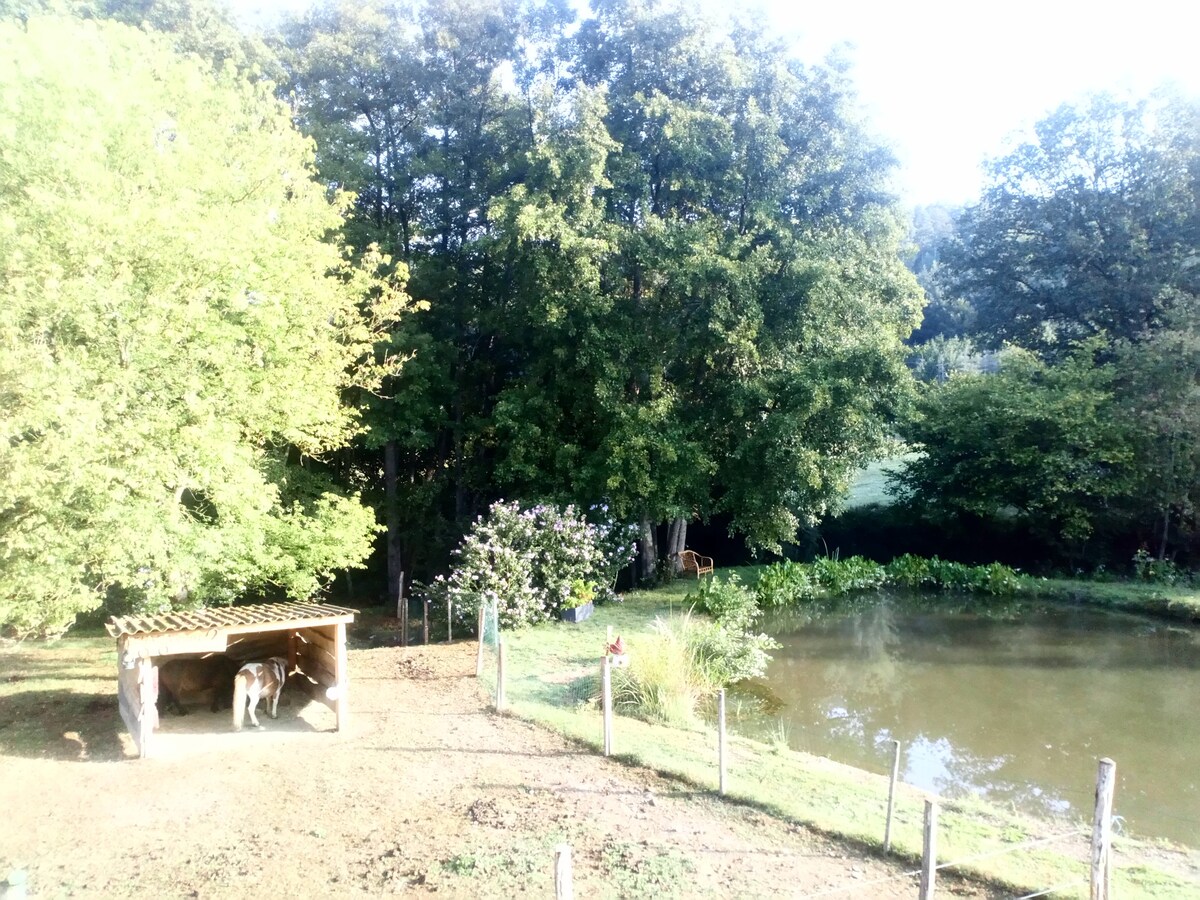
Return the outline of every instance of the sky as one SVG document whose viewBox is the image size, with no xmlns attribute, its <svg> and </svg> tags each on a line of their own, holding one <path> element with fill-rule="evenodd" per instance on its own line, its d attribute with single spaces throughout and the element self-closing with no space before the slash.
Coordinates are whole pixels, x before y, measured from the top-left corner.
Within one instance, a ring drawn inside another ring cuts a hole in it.
<svg viewBox="0 0 1200 900">
<path fill-rule="evenodd" d="M 1200 3 L 1190 0 L 1010 0 L 999 3 L 945 0 L 753 0 L 806 63 L 822 62 L 834 49 L 851 62 L 851 74 L 868 127 L 892 147 L 900 162 L 894 186 L 906 204 L 967 203 L 977 198 L 983 185 L 982 165 L 986 158 L 1002 155 L 1010 140 L 1062 104 L 1079 100 L 1088 92 L 1105 90 L 1132 97 L 1144 96 L 1163 83 L 1173 83 L 1189 94 L 1200 96 Z M 231 0 L 236 5 L 295 10 L 310 5 L 304 0 Z M 742 0 L 702 0 L 717 9 L 752 6 Z"/>
<path fill-rule="evenodd" d="M 1010 139 L 1063 103 L 1076 101 L 1089 92 L 1103 90 L 1134 97 L 1144 96 L 1163 83 L 1172 82 L 1189 94 L 1200 96 L 1200 59 L 1197 54 L 1200 7 L 1194 0 L 1006 0 L 1002 3 L 934 0 L 824 0 L 817 2 L 770 0 L 763 7 L 786 35 L 793 36 L 801 60 L 821 60 L 832 49 L 848 41 L 852 75 L 869 125 L 893 147 L 901 163 L 896 186 L 908 204 L 963 203 L 978 198 L 983 182 L 981 166 L 986 158 L 1002 155 Z"/>
</svg>

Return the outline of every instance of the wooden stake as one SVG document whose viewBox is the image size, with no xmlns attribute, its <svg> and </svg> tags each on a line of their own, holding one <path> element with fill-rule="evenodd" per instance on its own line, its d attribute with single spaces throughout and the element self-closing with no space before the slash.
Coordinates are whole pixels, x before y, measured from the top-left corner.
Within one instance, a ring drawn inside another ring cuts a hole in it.
<svg viewBox="0 0 1200 900">
<path fill-rule="evenodd" d="M 452 601 L 447 600 L 447 626 L 448 630 L 447 643 L 452 643 Z"/>
<path fill-rule="evenodd" d="M 408 648 L 409 642 L 409 605 L 406 600 L 400 603 L 401 637 L 401 645 Z M 403 592 L 403 578 L 401 578 L 401 587 L 400 591 L 401 599 Z"/>
<path fill-rule="evenodd" d="M 556 900 L 573 900 L 573 882 L 571 852 L 571 845 L 563 843 L 556 846 L 555 851 L 555 894 Z"/>
<path fill-rule="evenodd" d="M 922 865 L 920 881 L 919 900 L 932 900 L 935 892 L 936 868 L 937 864 L 936 859 L 937 850 L 936 845 L 936 839 L 938 808 L 937 801 L 930 799 L 926 799 L 925 803 Z"/>
<path fill-rule="evenodd" d="M 604 755 L 609 757 L 612 753 L 612 706 L 611 667 L 609 658 L 606 653 L 602 660 L 602 684 L 604 747 Z"/>
<path fill-rule="evenodd" d="M 1091 853 L 1090 900 L 1110 900 L 1112 867 L 1111 862 L 1111 829 L 1116 767 L 1115 761 L 1104 757 L 1099 762 L 1097 779 Z"/>
<path fill-rule="evenodd" d="M 423 644 L 428 645 L 429 641 L 429 624 L 430 602 L 428 598 L 425 598 L 423 606 Z"/>
<path fill-rule="evenodd" d="M 501 640 L 497 640 L 497 676 L 496 699 L 495 707 L 497 712 L 502 711 L 506 705 L 505 682 L 505 643 Z"/>
<path fill-rule="evenodd" d="M 346 641 L 346 623 L 339 623 L 334 626 L 334 639 L 336 643 L 336 666 L 337 670 L 335 674 L 337 691 L 335 703 L 336 721 L 336 730 L 341 731 L 348 729 L 348 651 Z"/>
<path fill-rule="evenodd" d="M 402 617 L 401 610 L 404 599 L 404 575 L 402 571 L 400 574 L 397 601 L 397 608 L 396 617 L 401 620 Z"/>
<path fill-rule="evenodd" d="M 718 691 L 718 726 L 719 748 L 719 793 L 723 796 L 726 792 L 726 696 L 724 688 Z"/>
<path fill-rule="evenodd" d="M 478 646 L 477 655 L 476 678 L 482 677 L 484 654 L 484 644 L 485 610 L 482 604 L 479 609 L 478 618 Z"/>
<path fill-rule="evenodd" d="M 891 830 L 893 818 L 895 791 L 898 777 L 901 749 L 901 743 L 897 740 L 893 740 L 893 759 L 888 797 L 884 841 L 884 854 L 889 853 L 891 848 Z"/>
</svg>

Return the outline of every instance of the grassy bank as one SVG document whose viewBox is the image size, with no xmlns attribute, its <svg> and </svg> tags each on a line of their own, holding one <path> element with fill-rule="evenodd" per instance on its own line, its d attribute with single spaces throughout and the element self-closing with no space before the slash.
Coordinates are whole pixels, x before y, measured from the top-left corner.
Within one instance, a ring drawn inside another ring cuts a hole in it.
<svg viewBox="0 0 1200 900">
<path fill-rule="evenodd" d="M 558 624 L 506 634 L 509 706 L 515 714 L 542 723 L 599 751 L 602 744 L 600 717 L 595 700 L 599 693 L 599 663 L 608 626 L 623 637 L 633 657 L 638 654 L 639 635 L 647 634 L 656 616 L 682 612 L 686 583 L 660 590 L 630 594 L 622 604 L 601 606 L 592 619 L 579 625 Z M 868 851 L 881 849 L 888 786 L 884 777 L 777 746 L 735 737 L 731 742 L 728 780 L 730 797 L 859 843 Z M 681 778 L 701 788 L 716 790 L 716 735 L 702 724 L 690 729 L 665 727 L 618 715 L 613 737 L 618 758 Z M 978 802 L 944 802 L 940 813 L 939 858 L 946 861 L 975 857 L 1035 838 L 1076 830 L 1073 823 L 1033 821 Z M 1078 837 L 1041 848 L 982 859 L 962 869 L 1025 893 L 1086 878 L 1087 837 Z M 1200 883 L 1179 874 L 1195 862 L 1187 854 L 1123 839 L 1117 856 L 1116 889 L 1122 897 L 1192 897 L 1200 895 Z M 915 865 L 919 862 L 924 793 L 904 786 L 897 797 L 893 847 Z M 1056 896 L 1087 896 L 1085 884 Z"/>
<path fill-rule="evenodd" d="M 1026 579 L 1031 595 L 1059 602 L 1078 603 L 1109 609 L 1190 621 L 1200 621 L 1200 591 L 1193 588 L 1141 582 L 1102 582 L 1078 579 L 1050 578 L 1034 579 Z"/>
</svg>

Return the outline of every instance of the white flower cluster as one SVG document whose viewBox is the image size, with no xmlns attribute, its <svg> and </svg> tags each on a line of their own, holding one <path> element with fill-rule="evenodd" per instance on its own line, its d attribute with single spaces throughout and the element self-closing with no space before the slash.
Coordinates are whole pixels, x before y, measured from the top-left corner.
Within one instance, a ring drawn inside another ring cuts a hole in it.
<svg viewBox="0 0 1200 900">
<path fill-rule="evenodd" d="M 612 598 L 617 574 L 633 558 L 635 526 L 616 524 L 609 519 L 607 505 L 592 506 L 590 521 L 572 505 L 564 507 L 543 503 L 524 509 L 519 502 L 498 501 L 476 520 L 454 553 L 456 560 L 449 576 L 438 576 L 426 590 L 433 600 L 452 603 L 457 619 L 472 622 L 481 603 L 497 603 L 501 625 L 511 627 L 543 621 L 555 615 L 571 595 L 573 583 L 580 582 L 594 589 L 598 598 Z"/>
</svg>

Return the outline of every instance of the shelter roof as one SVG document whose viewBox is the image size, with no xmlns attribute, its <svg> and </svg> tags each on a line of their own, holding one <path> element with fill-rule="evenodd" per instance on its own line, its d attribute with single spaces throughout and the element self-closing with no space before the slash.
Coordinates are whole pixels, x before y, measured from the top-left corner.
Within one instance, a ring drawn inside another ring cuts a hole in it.
<svg viewBox="0 0 1200 900">
<path fill-rule="evenodd" d="M 324 604 L 297 603 L 278 603 L 242 606 L 218 607 L 156 615 L 111 617 L 106 624 L 107 631 L 113 637 L 164 632 L 227 629 L 247 630 L 258 626 L 266 630 L 282 627 L 301 627 L 318 623 L 349 622 L 353 620 L 355 610 Z"/>
</svg>

